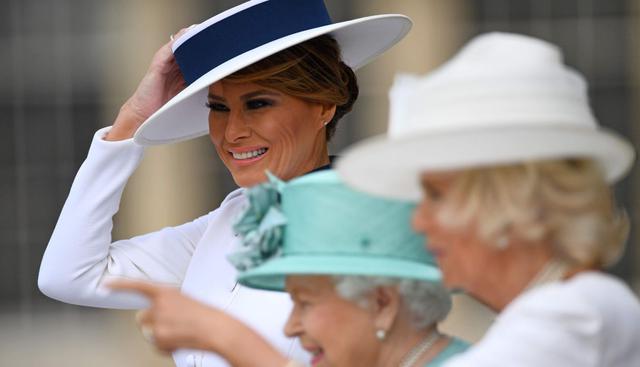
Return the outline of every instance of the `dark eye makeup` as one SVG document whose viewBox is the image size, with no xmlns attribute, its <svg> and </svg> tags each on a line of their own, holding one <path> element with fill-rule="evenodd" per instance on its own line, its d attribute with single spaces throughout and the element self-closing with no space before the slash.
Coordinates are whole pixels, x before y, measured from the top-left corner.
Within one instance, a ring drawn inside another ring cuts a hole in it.
<svg viewBox="0 0 640 367">
<path fill-rule="evenodd" d="M 274 105 L 274 101 L 270 99 L 264 98 L 256 98 L 248 100 L 245 102 L 247 110 L 253 110 L 271 106 Z"/>
<path fill-rule="evenodd" d="M 229 110 L 229 108 L 225 105 L 221 103 L 217 102 L 208 102 L 204 104 L 206 105 L 206 107 L 213 111 L 220 112 L 228 112 Z"/>
<path fill-rule="evenodd" d="M 245 101 L 245 108 L 248 110 L 255 110 L 267 107 L 273 106 L 276 102 L 272 100 L 267 98 L 256 98 Z M 224 103 L 210 101 L 205 104 L 207 108 L 213 111 L 218 112 L 227 112 L 230 110 Z"/>
</svg>

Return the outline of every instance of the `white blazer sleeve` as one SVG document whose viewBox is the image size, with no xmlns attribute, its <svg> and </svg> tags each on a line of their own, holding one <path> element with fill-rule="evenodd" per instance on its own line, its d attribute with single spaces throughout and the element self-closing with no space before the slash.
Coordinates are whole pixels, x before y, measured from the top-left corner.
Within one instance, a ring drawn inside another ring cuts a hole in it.
<svg viewBox="0 0 640 367">
<path fill-rule="evenodd" d="M 45 295 L 64 302 L 88 306 L 116 308 L 142 308 L 147 303 L 140 297 L 120 292 L 109 293 L 100 284 L 112 276 L 149 280 L 179 286 L 182 281 L 196 244 L 207 227 L 208 216 L 204 216 L 192 222 L 125 240 L 111 243 L 112 217 L 118 210 L 122 193 L 128 179 L 138 166 L 143 154 L 143 148 L 134 144 L 132 140 L 113 142 L 102 139 L 109 127 L 96 132 L 87 157 L 77 174 L 43 257 L 38 278 L 38 286 Z"/>
<path fill-rule="evenodd" d="M 601 347 L 599 337 L 602 330 L 602 319 L 596 310 L 579 295 L 556 286 L 545 286 L 520 296 L 500 314 L 485 336 L 466 352 L 458 355 L 445 363 L 444 367 L 538 367 L 542 366 L 557 367 L 573 366 L 590 367 L 600 366 L 599 357 Z"/>
</svg>

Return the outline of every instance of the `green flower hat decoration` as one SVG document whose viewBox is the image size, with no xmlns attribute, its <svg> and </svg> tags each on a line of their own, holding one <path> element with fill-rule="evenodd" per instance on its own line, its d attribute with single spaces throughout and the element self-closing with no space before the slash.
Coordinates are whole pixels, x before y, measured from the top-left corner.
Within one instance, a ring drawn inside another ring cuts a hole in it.
<svg viewBox="0 0 640 367">
<path fill-rule="evenodd" d="M 248 205 L 240 215 L 233 228 L 241 239 L 242 250 L 233 253 L 228 256 L 229 261 L 241 272 L 255 267 L 272 257 L 278 256 L 281 252 L 284 231 L 284 227 L 287 221 L 281 210 L 279 196 L 279 191 L 284 183 L 272 174 L 267 173 L 269 181 L 246 190 Z"/>
</svg>

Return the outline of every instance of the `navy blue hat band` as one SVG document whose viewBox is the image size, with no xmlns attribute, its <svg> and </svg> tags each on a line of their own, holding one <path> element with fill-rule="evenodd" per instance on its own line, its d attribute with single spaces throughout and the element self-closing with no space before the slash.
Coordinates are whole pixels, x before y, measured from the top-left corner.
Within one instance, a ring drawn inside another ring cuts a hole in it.
<svg viewBox="0 0 640 367">
<path fill-rule="evenodd" d="M 331 24 L 331 20 L 322 0 L 269 0 L 248 8 L 219 21 L 204 29 L 187 40 L 174 51 L 174 55 L 187 84 L 190 84 L 214 68 L 235 57 L 267 43 L 298 32 Z"/>
</svg>

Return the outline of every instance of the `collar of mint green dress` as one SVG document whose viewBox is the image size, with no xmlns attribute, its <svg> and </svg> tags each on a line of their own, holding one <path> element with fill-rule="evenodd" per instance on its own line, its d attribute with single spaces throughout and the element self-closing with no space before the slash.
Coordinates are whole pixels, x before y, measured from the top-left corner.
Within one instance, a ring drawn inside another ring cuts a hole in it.
<svg viewBox="0 0 640 367">
<path fill-rule="evenodd" d="M 465 351 L 469 348 L 470 344 L 462 340 L 452 337 L 450 342 L 446 348 L 432 360 L 427 363 L 424 367 L 438 367 L 443 365 L 447 360 L 457 354 L 461 353 Z"/>
</svg>

